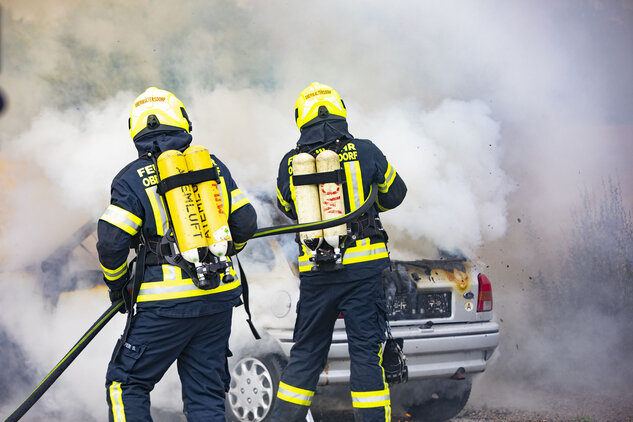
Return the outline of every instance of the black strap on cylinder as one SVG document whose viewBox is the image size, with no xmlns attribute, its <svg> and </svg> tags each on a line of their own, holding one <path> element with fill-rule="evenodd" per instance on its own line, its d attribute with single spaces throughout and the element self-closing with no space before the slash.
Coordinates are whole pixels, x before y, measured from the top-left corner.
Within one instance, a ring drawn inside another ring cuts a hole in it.
<svg viewBox="0 0 633 422">
<path fill-rule="evenodd" d="M 336 183 L 341 184 L 345 182 L 345 173 L 343 169 L 339 169 L 328 172 L 315 173 L 302 175 L 292 175 L 293 185 L 297 186 L 327 183 Z"/>
<path fill-rule="evenodd" d="M 191 171 L 164 178 L 158 183 L 157 192 L 162 195 L 173 189 L 187 185 L 191 185 L 207 181 L 214 181 L 219 182 L 219 178 L 217 169 L 214 165 L 213 167 L 205 169 Z"/>
</svg>

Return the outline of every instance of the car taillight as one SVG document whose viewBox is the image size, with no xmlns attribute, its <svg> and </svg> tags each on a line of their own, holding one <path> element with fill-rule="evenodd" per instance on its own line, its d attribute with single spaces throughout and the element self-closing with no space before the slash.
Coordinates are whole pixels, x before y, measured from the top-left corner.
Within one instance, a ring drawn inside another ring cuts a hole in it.
<svg viewBox="0 0 633 422">
<path fill-rule="evenodd" d="M 492 311 L 493 307 L 492 287 L 490 281 L 485 275 L 480 273 L 478 276 L 478 281 L 479 289 L 477 307 L 477 312 L 481 312 Z"/>
</svg>

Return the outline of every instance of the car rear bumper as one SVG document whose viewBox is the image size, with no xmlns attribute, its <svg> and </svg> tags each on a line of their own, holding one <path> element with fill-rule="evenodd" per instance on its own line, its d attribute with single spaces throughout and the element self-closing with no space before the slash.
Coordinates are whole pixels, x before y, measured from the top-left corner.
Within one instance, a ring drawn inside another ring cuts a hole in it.
<svg viewBox="0 0 633 422">
<path fill-rule="evenodd" d="M 393 338 L 402 338 L 404 342 L 404 352 L 407 358 L 409 380 L 444 377 L 449 378 L 458 371 L 465 374 L 485 371 L 488 359 L 489 360 L 499 343 L 499 326 L 494 322 L 439 324 L 428 327 L 422 324 L 417 325 L 391 326 Z M 349 383 L 349 356 L 346 335 L 344 329 L 338 329 L 334 332 L 327 365 L 319 379 L 319 385 Z M 270 330 L 271 334 L 278 339 L 284 352 L 288 357 L 292 346 L 292 331 L 284 330 Z"/>
</svg>

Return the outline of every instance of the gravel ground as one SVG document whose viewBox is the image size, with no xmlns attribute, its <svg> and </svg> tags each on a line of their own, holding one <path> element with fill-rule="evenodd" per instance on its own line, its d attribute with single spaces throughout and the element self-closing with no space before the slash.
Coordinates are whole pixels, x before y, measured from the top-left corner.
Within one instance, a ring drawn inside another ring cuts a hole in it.
<svg viewBox="0 0 633 422">
<path fill-rule="evenodd" d="M 450 421 L 454 422 L 487 422 L 491 421 L 504 422 L 633 422 L 633 403 L 626 402 L 620 397 L 590 397 L 579 395 L 566 395 L 558 393 L 541 398 L 540 406 L 532 404 L 527 408 L 519 406 L 478 406 L 470 402 L 461 413 Z M 352 411 L 340 411 L 315 415 L 315 422 L 354 422 Z M 407 418 L 394 415 L 392 422 L 414 422 Z"/>
<path fill-rule="evenodd" d="M 470 422 L 489 421 L 521 422 L 525 421 L 532 422 L 633 422 L 633 403 L 627 402 L 618 397 L 590 397 L 557 395 L 543 401 L 542 410 L 495 407 L 480 407 L 470 404 L 452 421 Z"/>
</svg>

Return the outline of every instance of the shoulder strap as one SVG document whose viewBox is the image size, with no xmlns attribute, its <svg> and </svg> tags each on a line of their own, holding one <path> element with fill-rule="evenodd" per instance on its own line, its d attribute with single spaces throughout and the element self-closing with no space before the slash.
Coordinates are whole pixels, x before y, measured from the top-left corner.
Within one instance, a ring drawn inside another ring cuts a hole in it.
<svg viewBox="0 0 633 422">
<path fill-rule="evenodd" d="M 249 290 L 246 275 L 241 265 L 241 262 L 237 258 L 237 254 L 233 257 L 237 261 L 240 273 L 240 277 L 242 288 L 242 292 L 244 307 L 248 317 L 247 322 L 254 336 L 257 340 L 261 339 L 252 321 L 249 302 Z"/>
</svg>

